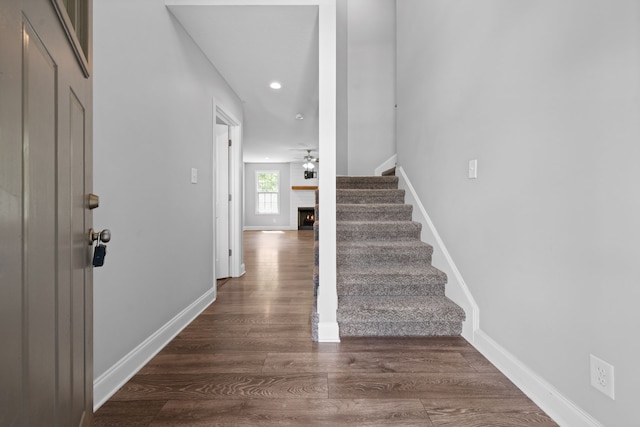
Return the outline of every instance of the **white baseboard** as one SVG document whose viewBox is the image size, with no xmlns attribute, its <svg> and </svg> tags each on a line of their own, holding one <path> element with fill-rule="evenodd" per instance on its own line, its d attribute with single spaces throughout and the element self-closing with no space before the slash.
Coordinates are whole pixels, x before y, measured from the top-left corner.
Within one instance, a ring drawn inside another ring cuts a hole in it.
<svg viewBox="0 0 640 427">
<path fill-rule="evenodd" d="M 468 341 L 534 402 L 562 427 L 602 427 L 604 426 L 562 394 L 550 384 L 487 335 L 480 327 L 480 311 L 462 276 L 419 198 L 405 172 L 401 166 L 395 170 L 400 179 L 400 186 L 406 189 L 407 203 L 414 204 L 414 220 L 423 224 L 423 232 L 430 233 L 428 241 L 433 237 L 434 249 L 434 258 L 437 254 L 446 260 L 446 266 L 435 265 L 447 273 L 449 280 L 447 287 L 453 286 L 458 289 L 455 293 L 456 298 L 449 296 L 466 310 L 471 309 L 471 322 L 465 321 L 463 328 L 463 337 Z"/>
<path fill-rule="evenodd" d="M 339 327 L 337 322 L 318 322 L 318 342 L 340 342 L 339 331 Z"/>
<path fill-rule="evenodd" d="M 215 301 L 216 289 L 212 288 L 168 322 L 125 356 L 104 373 L 94 380 L 94 412 L 99 408 L 148 362 L 152 358 L 161 350 L 179 333 L 187 326 L 206 308 Z"/>
<path fill-rule="evenodd" d="M 604 426 L 563 395 L 556 389 L 496 342 L 481 330 L 476 330 L 473 345 L 479 351 L 556 422 L 563 427 L 602 427 Z"/>
<path fill-rule="evenodd" d="M 377 167 L 375 168 L 374 175 L 376 176 L 380 176 L 383 172 L 392 168 L 396 166 L 397 156 L 395 154 Z"/>
<path fill-rule="evenodd" d="M 401 166 L 395 169 L 400 181 L 400 188 L 405 188 L 408 193 L 406 203 L 414 205 L 414 219 L 423 225 L 423 233 L 426 233 L 426 241 L 434 245 L 434 258 L 440 257 L 444 259 L 447 265 L 435 265 L 446 273 L 449 279 L 447 287 L 447 296 L 464 308 L 467 314 L 467 318 L 463 325 L 463 337 L 473 343 L 473 332 L 479 328 L 479 308 L 474 299 L 467 285 L 432 221 L 403 168 Z"/>
<path fill-rule="evenodd" d="M 242 231 L 286 231 L 297 230 L 297 226 L 244 226 Z"/>
</svg>

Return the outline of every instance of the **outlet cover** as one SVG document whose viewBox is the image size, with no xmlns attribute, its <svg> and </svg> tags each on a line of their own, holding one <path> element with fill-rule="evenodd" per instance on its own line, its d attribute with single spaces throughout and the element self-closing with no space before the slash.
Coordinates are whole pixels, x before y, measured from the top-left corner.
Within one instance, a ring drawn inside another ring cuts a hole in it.
<svg viewBox="0 0 640 427">
<path fill-rule="evenodd" d="M 614 367 L 610 364 L 593 355 L 590 355 L 590 371 L 591 385 L 598 390 L 606 395 L 613 400 L 615 400 L 614 387 Z"/>
</svg>

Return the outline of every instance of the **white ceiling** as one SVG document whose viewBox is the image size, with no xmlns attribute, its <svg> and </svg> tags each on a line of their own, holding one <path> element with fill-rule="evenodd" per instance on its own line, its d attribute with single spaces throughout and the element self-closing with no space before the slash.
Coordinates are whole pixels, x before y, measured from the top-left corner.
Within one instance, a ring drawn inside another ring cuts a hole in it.
<svg viewBox="0 0 640 427">
<path fill-rule="evenodd" d="M 170 10 L 244 103 L 243 139 L 244 161 L 252 163 L 275 162 L 288 162 L 301 159 L 305 155 L 304 148 L 318 149 L 318 6 L 171 6 Z M 269 87 L 271 81 L 281 81 L 282 89 L 274 90 Z M 304 120 L 296 120 L 296 114 L 303 114 Z"/>
</svg>

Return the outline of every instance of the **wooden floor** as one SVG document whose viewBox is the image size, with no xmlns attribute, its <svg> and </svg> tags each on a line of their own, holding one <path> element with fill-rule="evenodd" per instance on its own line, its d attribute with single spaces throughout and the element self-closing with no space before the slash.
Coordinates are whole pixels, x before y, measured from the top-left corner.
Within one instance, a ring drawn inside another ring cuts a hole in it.
<svg viewBox="0 0 640 427">
<path fill-rule="evenodd" d="M 313 231 L 261 232 L 244 232 L 246 273 L 243 277 L 230 279 L 219 288 L 217 300 L 105 404 L 96 412 L 96 426 L 477 426 L 553 426 L 557 425 L 462 338 L 387 338 L 345 339 L 340 343 L 311 343 L 310 316 L 312 304 Z"/>
</svg>

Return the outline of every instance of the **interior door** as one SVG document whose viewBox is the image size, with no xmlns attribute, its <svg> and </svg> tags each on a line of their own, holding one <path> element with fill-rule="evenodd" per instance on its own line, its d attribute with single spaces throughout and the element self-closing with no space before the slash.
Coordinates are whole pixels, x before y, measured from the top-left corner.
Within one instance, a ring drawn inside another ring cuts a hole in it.
<svg viewBox="0 0 640 427">
<path fill-rule="evenodd" d="M 0 340 L 3 348 L 0 352 L 0 425 L 57 426 L 90 425 L 92 420 L 92 273 L 90 265 L 91 248 L 88 244 L 88 229 L 92 226 L 86 198 L 91 189 L 92 157 L 92 87 L 89 72 L 89 46 L 90 2 L 86 0 L 14 0 L 0 2 L 0 170 L 0 263 Z"/>
<path fill-rule="evenodd" d="M 230 255 L 229 251 L 230 247 L 229 240 L 229 168 L 229 126 L 221 124 L 216 124 L 216 213 L 216 279 L 225 278 L 230 276 Z"/>
</svg>

